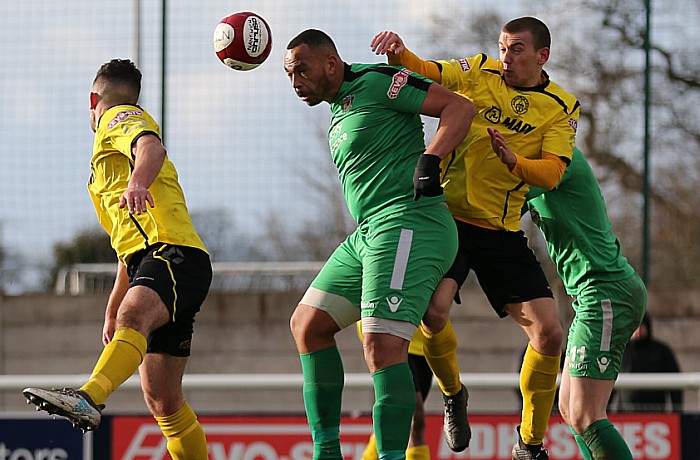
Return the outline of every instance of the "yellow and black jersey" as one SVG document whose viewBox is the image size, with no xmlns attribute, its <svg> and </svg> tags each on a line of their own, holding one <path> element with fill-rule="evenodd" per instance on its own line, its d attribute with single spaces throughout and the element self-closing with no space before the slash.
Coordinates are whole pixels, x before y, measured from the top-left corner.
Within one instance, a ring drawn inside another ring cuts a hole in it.
<svg viewBox="0 0 700 460">
<path fill-rule="evenodd" d="M 443 160 L 442 167 L 446 198 L 453 215 L 458 219 L 492 228 L 519 231 L 521 211 L 529 186 L 509 171 L 493 151 L 487 130 L 490 126 L 501 132 L 513 152 L 529 159 L 539 159 L 545 151 L 561 157 L 568 163 L 572 157 L 580 108 L 577 99 L 547 78 L 545 83 L 535 87 L 523 88 L 508 86 L 502 77 L 502 62 L 481 54 L 472 57 L 447 61 L 435 61 L 440 68 L 442 85 L 470 99 L 476 106 L 478 114 L 473 121 L 468 135 L 452 155 Z"/>
<path fill-rule="evenodd" d="M 127 186 L 136 160 L 131 149 L 140 135 L 151 134 L 161 137 L 159 126 L 145 110 L 135 105 L 120 105 L 108 109 L 98 121 L 91 163 L 91 172 L 88 189 L 100 223 L 110 236 L 111 243 L 120 261 L 126 264 L 133 253 L 157 242 L 194 247 L 206 250 L 192 223 L 186 204 L 184 194 L 179 184 L 177 171 L 167 156 L 158 175 L 149 189 L 156 206 L 139 215 L 130 214 L 127 207 L 119 208 L 119 201 Z"/>
</svg>

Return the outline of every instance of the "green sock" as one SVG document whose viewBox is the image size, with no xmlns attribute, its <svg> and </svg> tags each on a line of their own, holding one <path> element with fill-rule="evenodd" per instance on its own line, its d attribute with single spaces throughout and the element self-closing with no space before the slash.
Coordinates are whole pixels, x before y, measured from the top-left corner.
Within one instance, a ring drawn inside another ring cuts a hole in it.
<svg viewBox="0 0 700 460">
<path fill-rule="evenodd" d="M 415 409 L 416 396 L 411 372 L 407 363 L 399 363 L 377 371 L 373 375 L 375 394 L 375 403 L 373 407 L 373 418 L 374 432 L 376 437 L 379 460 L 395 460 L 404 459 L 410 435 L 412 417 Z"/>
<path fill-rule="evenodd" d="M 608 419 L 603 419 L 592 423 L 583 432 L 581 436 L 590 450 L 593 459 L 600 460 L 633 460 L 632 455 L 622 436 Z"/>
<path fill-rule="evenodd" d="M 338 460 L 342 458 L 339 435 L 340 427 L 341 406 L 344 381 L 344 371 L 340 355 L 336 345 L 316 352 L 300 354 L 302 369 L 304 377 L 303 394 L 308 423 L 310 428 L 314 446 L 313 460 L 328 459 Z"/>
<path fill-rule="evenodd" d="M 571 433 L 572 433 L 582 455 L 584 460 L 593 460 L 592 455 L 586 444 L 582 438 L 575 430 L 573 426 L 569 426 Z"/>
</svg>

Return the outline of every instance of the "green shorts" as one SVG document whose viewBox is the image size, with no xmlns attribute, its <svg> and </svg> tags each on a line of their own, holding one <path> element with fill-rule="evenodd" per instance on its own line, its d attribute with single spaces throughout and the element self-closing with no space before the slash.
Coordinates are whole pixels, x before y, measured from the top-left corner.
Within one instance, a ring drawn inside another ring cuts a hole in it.
<svg viewBox="0 0 700 460">
<path fill-rule="evenodd" d="M 420 322 L 429 304 L 432 293 L 454 260 L 457 248 L 457 231 L 453 220 L 445 203 L 438 203 L 387 215 L 360 226 L 336 249 L 312 283 L 301 303 L 322 309 L 329 313 L 341 328 L 349 326 L 362 317 L 364 331 L 379 332 L 373 318 L 387 320 L 383 323 L 398 325 L 400 330 L 381 330 L 410 340 L 416 327 Z"/>
<path fill-rule="evenodd" d="M 643 281 L 636 275 L 620 281 L 592 283 L 580 291 L 572 306 L 576 313 L 568 333 L 567 356 L 569 360 L 568 369 L 571 377 L 585 377 L 603 380 L 613 380 L 617 378 L 623 353 L 632 334 L 639 325 L 646 310 L 647 294 Z"/>
</svg>

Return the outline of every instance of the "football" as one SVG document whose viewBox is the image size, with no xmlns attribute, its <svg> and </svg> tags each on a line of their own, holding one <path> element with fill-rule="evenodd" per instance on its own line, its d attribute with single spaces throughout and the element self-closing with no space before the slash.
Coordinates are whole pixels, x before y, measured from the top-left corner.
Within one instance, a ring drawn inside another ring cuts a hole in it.
<svg viewBox="0 0 700 460">
<path fill-rule="evenodd" d="M 222 19 L 215 28 L 213 39 L 214 49 L 219 59 L 226 65 L 234 70 L 245 71 L 256 68 L 266 60 L 272 50 L 272 35 L 269 26 L 261 16 L 251 12 L 238 12 Z"/>
</svg>

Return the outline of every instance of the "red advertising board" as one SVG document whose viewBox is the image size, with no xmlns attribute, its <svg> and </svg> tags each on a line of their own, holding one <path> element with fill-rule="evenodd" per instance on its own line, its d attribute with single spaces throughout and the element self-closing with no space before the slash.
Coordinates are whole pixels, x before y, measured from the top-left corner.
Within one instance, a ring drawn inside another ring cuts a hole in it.
<svg viewBox="0 0 700 460">
<path fill-rule="evenodd" d="M 306 419 L 302 416 L 201 416 L 200 420 L 206 432 L 211 460 L 312 460 L 313 447 Z M 441 435 L 442 415 L 428 415 L 427 420 L 426 438 L 431 448 L 431 457 L 435 460 L 468 459 L 491 460 L 509 460 L 511 447 L 516 440 L 515 427 L 519 421 L 518 415 L 470 415 L 473 436 L 469 449 L 461 453 L 453 453 L 446 445 Z M 629 414 L 610 417 L 629 445 L 636 460 L 681 460 L 680 420 L 678 414 Z M 169 460 L 165 440 L 151 417 L 116 417 L 112 421 L 112 460 Z M 366 442 L 372 430 L 371 419 L 366 416 L 354 418 L 347 417 L 342 419 L 341 440 L 345 460 L 360 460 Z M 558 416 L 552 416 L 546 442 L 551 458 L 559 460 L 581 459 L 577 446 L 568 428 Z"/>
</svg>

